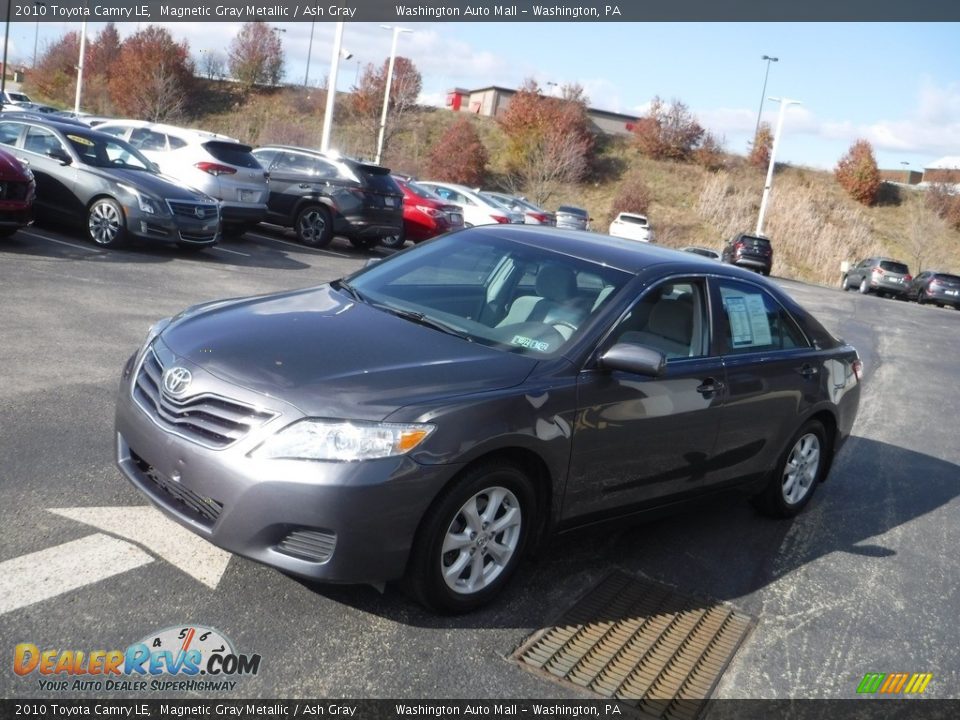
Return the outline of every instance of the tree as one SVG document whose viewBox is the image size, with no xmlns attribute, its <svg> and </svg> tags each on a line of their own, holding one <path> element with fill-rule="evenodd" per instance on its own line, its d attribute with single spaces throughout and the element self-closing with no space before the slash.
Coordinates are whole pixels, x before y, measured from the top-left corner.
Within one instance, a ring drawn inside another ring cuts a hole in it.
<svg viewBox="0 0 960 720">
<path fill-rule="evenodd" d="M 646 214 L 652 199 L 652 192 L 639 173 L 634 172 L 626 177 L 619 186 L 610 207 L 609 221 L 613 220 L 619 212 L 626 212 Z"/>
<path fill-rule="evenodd" d="M 665 103 L 658 97 L 653 97 L 649 111 L 635 123 L 633 131 L 635 144 L 642 153 L 654 159 L 662 160 L 689 161 L 693 156 L 694 152 L 702 143 L 706 131 L 696 120 L 685 104 L 676 99 L 670 104 Z"/>
<path fill-rule="evenodd" d="M 881 186 L 881 180 L 877 164 L 870 143 L 862 139 L 856 141 L 851 147 L 847 154 L 841 158 L 835 171 L 836 179 L 852 198 L 865 205 L 871 205 L 876 202 Z"/>
<path fill-rule="evenodd" d="M 386 85 L 386 80 L 389 69 L 389 60 L 385 60 L 380 67 L 370 64 L 366 66 L 350 97 L 350 111 L 354 120 L 368 137 L 371 149 L 375 146 L 378 136 Z M 384 136 L 384 153 L 392 138 L 405 129 L 405 121 L 415 107 L 422 88 L 422 76 L 412 61 L 405 57 L 397 56 L 395 59 L 389 99 L 387 121 Z"/>
<path fill-rule="evenodd" d="M 475 187 L 483 184 L 487 170 L 488 154 L 470 118 L 461 117 L 448 127 L 435 145 L 428 158 L 426 170 L 428 176 L 451 182 Z"/>
<path fill-rule="evenodd" d="M 129 37 L 122 45 L 118 61 L 109 82 L 111 98 L 118 111 L 122 114 L 154 121 L 164 121 L 178 117 L 187 106 L 190 93 L 193 89 L 193 66 L 185 43 L 177 43 L 165 28 L 151 25 Z"/>
<path fill-rule="evenodd" d="M 72 106 L 76 87 L 76 65 L 79 54 L 80 37 L 77 31 L 67 33 L 57 40 L 49 44 L 39 58 L 35 68 L 28 76 L 28 81 L 25 88 L 33 95 L 58 104 Z"/>
<path fill-rule="evenodd" d="M 225 56 L 218 51 L 202 50 L 197 65 L 200 72 L 209 80 L 223 80 L 226 76 L 227 61 Z"/>
<path fill-rule="evenodd" d="M 750 144 L 750 151 L 748 157 L 748 162 L 752 165 L 764 171 L 768 169 L 773 143 L 773 134 L 769 123 L 764 122 L 760 124 L 754 139 Z"/>
<path fill-rule="evenodd" d="M 232 76 L 249 88 L 256 84 L 277 85 L 284 75 L 284 53 L 278 31 L 266 23 L 259 21 L 252 21 L 244 24 L 229 46 L 228 57 L 228 66 Z"/>
<path fill-rule="evenodd" d="M 507 140 L 506 156 L 507 184 L 511 191 L 532 196 L 537 204 L 544 204 L 564 184 L 581 181 L 590 169 L 590 157 L 595 144 L 587 112 L 587 99 L 580 85 L 564 86 L 561 98 L 545 97 L 534 79 L 528 79 L 511 99 L 499 122 Z"/>
<path fill-rule="evenodd" d="M 711 171 L 715 171 L 721 169 L 724 163 L 723 141 L 710 132 L 706 131 L 699 145 L 693 152 L 693 159 L 695 163 Z"/>
</svg>

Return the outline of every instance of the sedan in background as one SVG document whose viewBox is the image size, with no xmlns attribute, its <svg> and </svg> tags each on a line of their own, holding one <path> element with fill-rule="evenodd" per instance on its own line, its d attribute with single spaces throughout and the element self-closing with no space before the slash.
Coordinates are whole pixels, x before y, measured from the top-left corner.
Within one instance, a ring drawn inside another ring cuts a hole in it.
<svg viewBox="0 0 960 720">
<path fill-rule="evenodd" d="M 512 209 L 523 213 L 523 222 L 526 224 L 555 226 L 556 222 L 556 218 L 555 214 L 545 210 L 522 197 L 517 197 L 503 193 L 488 191 L 484 191 L 486 195 L 490 196 L 502 202 Z"/>
<path fill-rule="evenodd" d="M 392 177 L 403 193 L 403 231 L 398 235 L 383 239 L 382 244 L 389 248 L 401 248 L 408 239 L 415 243 L 426 240 L 446 232 L 463 228 L 463 215 L 459 205 L 447 204 L 438 196 L 413 180 L 399 176 Z"/>
<path fill-rule="evenodd" d="M 559 206 L 555 214 L 556 222 L 556 227 L 565 229 L 580 230 L 589 230 L 589 224 L 592 219 L 587 210 L 574 206 Z"/>
<path fill-rule="evenodd" d="M 401 579 L 415 598 L 436 612 L 466 612 L 489 602 L 502 590 L 529 550 L 547 547 L 554 535 L 603 520 L 634 518 L 734 489 L 753 495 L 758 508 L 777 518 L 794 516 L 807 505 L 853 427 L 859 405 L 861 365 L 856 349 L 835 338 L 777 286 L 737 268 L 666 249 L 605 236 L 518 225 L 496 225 L 446 234 L 328 284 L 266 296 L 210 302 L 156 323 L 122 369 L 113 441 L 120 470 L 145 497 L 174 521 L 222 548 L 310 580 L 378 584 Z"/>
<path fill-rule="evenodd" d="M 515 215 L 511 219 L 511 213 L 499 203 L 490 198 L 485 198 L 477 191 L 458 184 L 442 182 L 421 180 L 417 183 L 433 192 L 446 202 L 457 205 L 462 209 L 465 227 L 493 224 L 510 224 L 518 219 Z M 518 222 L 523 222 L 521 217 Z"/>
<path fill-rule="evenodd" d="M 620 212 L 611 223 L 608 232 L 611 236 L 643 242 L 653 242 L 653 231 L 649 224 L 647 216 L 638 213 Z"/>
<path fill-rule="evenodd" d="M 35 205 L 44 217 L 55 217 L 84 227 L 90 240 L 101 247 L 112 248 L 124 245 L 132 236 L 153 242 L 175 243 L 187 249 L 200 249 L 217 243 L 220 231 L 219 206 L 214 199 L 160 175 L 150 161 L 123 140 L 86 127 L 65 123 L 0 117 L 0 143 L 22 163 L 29 165 L 35 178 L 37 189 Z"/>
<path fill-rule="evenodd" d="M 0 237 L 8 237 L 19 229 L 33 223 L 33 205 L 35 197 L 36 185 L 33 173 L 10 152 L 0 149 Z"/>
<path fill-rule="evenodd" d="M 919 304 L 932 303 L 940 307 L 948 305 L 960 311 L 960 276 L 936 271 L 924 271 L 916 276 L 907 287 L 905 293 L 907 299 L 915 300 Z"/>
</svg>

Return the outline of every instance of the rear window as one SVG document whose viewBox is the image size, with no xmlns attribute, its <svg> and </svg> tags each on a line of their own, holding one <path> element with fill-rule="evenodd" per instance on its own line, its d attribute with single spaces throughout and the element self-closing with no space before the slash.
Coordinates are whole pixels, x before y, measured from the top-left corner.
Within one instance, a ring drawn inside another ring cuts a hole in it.
<svg viewBox="0 0 960 720">
<path fill-rule="evenodd" d="M 960 284 L 960 276 L 939 273 L 935 275 L 935 279 L 941 282 L 953 284 Z"/>
<path fill-rule="evenodd" d="M 587 211 L 583 209 L 575 207 L 569 206 L 559 206 L 557 212 L 570 214 L 577 215 L 583 217 L 587 217 Z"/>
<path fill-rule="evenodd" d="M 619 217 L 621 221 L 626 223 L 642 225 L 643 226 L 647 226 L 648 222 L 647 218 L 643 216 L 637 215 L 633 215 L 623 214 Z"/>
<path fill-rule="evenodd" d="M 222 141 L 209 141 L 202 144 L 206 151 L 218 161 L 236 166 L 253 169 L 257 169 L 261 167 L 252 153 L 252 147 L 238 143 Z"/>
<path fill-rule="evenodd" d="M 878 266 L 885 271 L 902 274 L 909 274 L 908 267 L 902 263 L 890 261 L 881 261 Z"/>
<path fill-rule="evenodd" d="M 354 169 L 366 187 L 371 190 L 382 193 L 395 194 L 403 194 L 387 169 L 374 166 L 361 165 L 357 165 Z"/>
<path fill-rule="evenodd" d="M 749 245 L 753 246 L 757 246 L 770 247 L 770 243 L 769 239 L 765 238 L 760 238 L 753 236 L 743 235 L 745 236 L 741 236 L 740 240 Z"/>
</svg>

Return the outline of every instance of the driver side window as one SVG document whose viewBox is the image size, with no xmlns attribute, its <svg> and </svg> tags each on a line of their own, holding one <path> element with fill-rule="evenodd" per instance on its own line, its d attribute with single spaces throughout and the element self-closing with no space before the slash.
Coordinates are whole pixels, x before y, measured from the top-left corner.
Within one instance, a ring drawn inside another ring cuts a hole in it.
<svg viewBox="0 0 960 720">
<path fill-rule="evenodd" d="M 613 333 L 612 342 L 638 344 L 660 351 L 668 360 L 704 356 L 709 353 L 709 329 L 707 319 L 704 286 L 702 281 L 686 280 L 664 283 L 647 291 L 621 321 Z"/>
</svg>

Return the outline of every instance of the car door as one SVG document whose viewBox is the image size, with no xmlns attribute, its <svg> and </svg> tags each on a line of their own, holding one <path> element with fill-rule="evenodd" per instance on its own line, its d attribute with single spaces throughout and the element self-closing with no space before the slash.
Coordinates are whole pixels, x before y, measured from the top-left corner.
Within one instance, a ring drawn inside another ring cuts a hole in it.
<svg viewBox="0 0 960 720">
<path fill-rule="evenodd" d="M 725 370 L 726 383 L 723 413 L 708 485 L 715 486 L 758 479 L 768 472 L 797 428 L 805 410 L 817 401 L 822 378 L 822 353 L 813 346 L 784 307 L 761 285 L 731 278 L 713 278 L 711 282 L 712 307 L 717 308 L 714 330 Z"/>
<path fill-rule="evenodd" d="M 32 125 L 27 125 L 16 153 L 17 157 L 33 171 L 37 186 L 35 203 L 46 212 L 63 216 L 74 217 L 83 214 L 84 209 L 75 192 L 78 169 L 77 165 L 78 161 L 68 149 L 65 143 L 49 128 Z"/>
<path fill-rule="evenodd" d="M 578 378 L 578 408 L 573 434 L 570 468 L 562 509 L 563 520 L 622 513 L 667 501 L 700 490 L 711 464 L 723 403 L 724 372 L 722 360 L 712 352 L 708 292 L 703 278 L 684 278 L 654 285 L 622 316 Z M 604 370 L 595 359 L 618 342 L 642 345 L 666 352 L 667 360 L 659 378 L 615 370 Z"/>
</svg>

